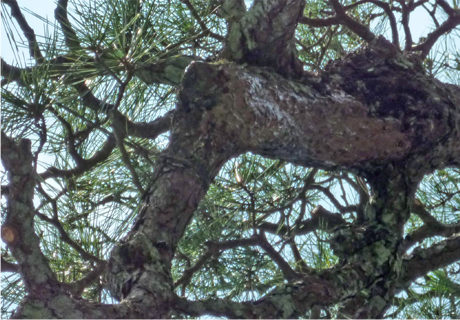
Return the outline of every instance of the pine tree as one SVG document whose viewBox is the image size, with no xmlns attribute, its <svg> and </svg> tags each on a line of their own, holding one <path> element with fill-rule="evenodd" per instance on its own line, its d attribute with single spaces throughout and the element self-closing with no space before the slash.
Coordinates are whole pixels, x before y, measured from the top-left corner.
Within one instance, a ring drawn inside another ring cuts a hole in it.
<svg viewBox="0 0 460 320">
<path fill-rule="evenodd" d="M 2 61 L 2 232 L 2 317 L 25 318 L 156 318 L 212 316 L 232 318 L 391 318 L 399 317 L 458 318 L 460 297 L 460 72 L 459 36 L 460 12 L 458 0 L 365 0 L 360 2 L 331 0 L 223 0 L 219 1 L 185 0 L 57 0 L 54 22 L 43 18 L 50 31 L 43 36 L 34 32 L 16 0 L 2 0 L 2 17 L 13 53 L 25 46 L 31 60 Z M 429 14 L 433 30 L 416 40 L 408 22 L 423 11 Z"/>
</svg>

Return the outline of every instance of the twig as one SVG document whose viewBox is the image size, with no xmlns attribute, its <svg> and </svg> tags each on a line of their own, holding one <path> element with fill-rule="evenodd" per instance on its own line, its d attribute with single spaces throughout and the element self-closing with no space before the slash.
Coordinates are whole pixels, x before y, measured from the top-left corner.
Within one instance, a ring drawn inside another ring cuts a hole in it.
<svg viewBox="0 0 460 320">
<path fill-rule="evenodd" d="M 102 148 L 98 151 L 89 159 L 84 159 L 81 165 L 69 170 L 64 170 L 53 167 L 48 168 L 45 172 L 39 174 L 39 177 L 44 180 L 51 178 L 63 177 L 67 177 L 78 176 L 88 171 L 93 168 L 100 163 L 104 161 L 109 157 L 116 145 L 116 141 L 114 136 L 112 134 L 108 136 L 106 141 Z"/>
<path fill-rule="evenodd" d="M 47 200 L 51 204 L 53 212 L 53 218 L 50 218 L 45 215 L 37 211 L 34 212 L 40 219 L 54 225 L 59 232 L 60 236 L 60 239 L 66 243 L 79 253 L 84 260 L 91 261 L 100 264 L 105 262 L 102 260 L 84 250 L 84 249 L 71 239 L 63 227 L 59 220 L 58 215 L 58 211 L 57 204 L 56 200 L 51 198 L 43 189 L 39 183 L 37 189 Z"/>
<path fill-rule="evenodd" d="M 129 156 L 124 145 L 124 135 L 120 129 L 114 123 L 112 126 L 114 134 L 116 139 L 117 145 L 121 153 L 122 159 L 131 174 L 132 180 L 134 184 L 138 190 L 140 194 L 144 194 L 145 190 L 144 190 L 136 172 L 132 164 Z M 109 111 L 110 118 L 113 118 L 114 113 L 120 105 L 127 86 L 131 79 L 131 75 L 129 73 L 127 78 L 122 84 L 119 89 L 116 102 L 114 106 L 114 109 Z"/>
</svg>

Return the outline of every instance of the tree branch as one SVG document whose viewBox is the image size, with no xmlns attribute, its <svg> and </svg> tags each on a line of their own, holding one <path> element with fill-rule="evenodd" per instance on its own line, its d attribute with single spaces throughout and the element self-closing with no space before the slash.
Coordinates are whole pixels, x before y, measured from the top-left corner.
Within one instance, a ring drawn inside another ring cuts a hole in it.
<svg viewBox="0 0 460 320">
<path fill-rule="evenodd" d="M 403 275 L 401 278 L 401 282 L 404 286 L 408 286 L 418 278 L 425 275 L 431 271 L 444 267 L 459 260 L 460 260 L 460 233 L 450 238 L 434 244 L 427 249 L 416 248 L 410 256 L 404 259 L 402 264 L 403 270 Z"/>
<path fill-rule="evenodd" d="M 57 0 L 57 6 L 55 10 L 55 18 L 58 22 L 64 35 L 65 42 L 68 48 L 73 51 L 77 51 L 82 52 L 83 50 L 79 41 L 77 35 L 73 29 L 68 18 L 67 11 L 68 0 Z"/>
<path fill-rule="evenodd" d="M 38 236 L 35 234 L 34 225 L 34 210 L 33 201 L 35 182 L 35 174 L 32 164 L 33 156 L 31 152 L 31 144 L 30 140 L 24 139 L 16 142 L 2 131 L 1 136 L 1 157 L 4 168 L 8 171 L 8 175 L 10 192 L 7 197 L 7 208 L 5 220 L 1 231 L 2 239 L 8 246 L 12 254 L 18 263 L 20 272 L 26 288 L 30 292 L 39 292 L 42 290 L 52 290 L 56 285 L 56 277 L 49 265 L 48 260 L 43 254 L 40 248 Z"/>
<path fill-rule="evenodd" d="M 19 272 L 20 265 L 6 261 L 2 254 L 1 259 L 1 272 L 12 272 L 14 273 Z"/>
<path fill-rule="evenodd" d="M 314 231 L 315 230 L 332 231 L 336 226 L 342 225 L 346 223 L 341 214 L 336 214 L 332 213 L 324 208 L 319 204 L 311 213 L 312 218 L 302 222 L 296 232 L 291 232 L 291 236 L 299 235 L 303 235 Z M 286 235 L 289 233 L 289 229 L 285 226 L 280 226 L 277 224 L 267 222 L 263 222 L 256 227 L 263 231 L 274 234 L 282 235 Z"/>
<path fill-rule="evenodd" d="M 206 242 L 205 245 L 209 248 L 196 262 L 193 266 L 185 270 L 181 278 L 174 283 L 175 288 L 183 284 L 189 284 L 190 280 L 194 273 L 201 269 L 202 266 L 213 256 L 220 255 L 221 251 L 227 250 L 238 247 L 257 246 L 260 240 L 252 236 L 251 238 L 238 240 L 232 240 L 224 242 L 217 243 L 213 242 Z"/>
<path fill-rule="evenodd" d="M 297 55 L 294 35 L 297 24 L 302 15 L 305 4 L 305 1 L 297 0 L 280 1 L 276 0 L 263 1 L 255 1 L 253 5 L 248 11 L 244 12 L 244 2 L 239 0 L 232 1 L 228 0 L 223 3 L 223 8 L 231 7 L 235 13 L 226 15 L 232 19 L 228 20 L 229 28 L 228 36 L 222 53 L 222 57 L 231 61 L 247 62 L 254 65 L 263 66 L 269 66 L 275 68 L 279 73 L 289 77 L 298 78 L 304 76 L 303 65 Z M 237 14 L 236 18 L 231 16 Z"/>
<path fill-rule="evenodd" d="M 406 236 L 402 247 L 405 251 L 418 242 L 420 243 L 427 238 L 436 236 L 449 237 L 459 232 L 460 232 L 460 224 L 447 225 L 440 222 L 429 213 L 424 207 L 420 200 L 415 199 L 412 206 L 412 212 L 419 216 L 425 224 Z"/>
<path fill-rule="evenodd" d="M 343 24 L 349 28 L 353 32 L 367 42 L 371 42 L 376 36 L 365 26 L 351 18 L 347 15 L 345 10 L 341 4 L 336 0 L 330 0 L 330 2 L 335 11 L 337 16 Z"/>
<path fill-rule="evenodd" d="M 444 0 L 437 0 L 437 4 L 443 8 L 448 15 L 448 19 L 444 22 L 437 28 L 433 32 L 428 35 L 425 41 L 421 44 L 414 47 L 410 48 L 410 51 L 421 51 L 420 56 L 423 60 L 427 57 L 430 51 L 433 46 L 441 36 L 451 31 L 459 25 L 460 25 L 460 9 L 455 10 L 448 5 Z"/>
<path fill-rule="evenodd" d="M 102 274 L 106 271 L 107 263 L 105 262 L 101 263 L 95 268 L 91 271 L 87 273 L 84 277 L 79 280 L 70 283 L 64 282 L 60 282 L 60 286 L 65 290 L 78 297 L 81 296 L 85 288 L 89 286 L 92 283 L 99 279 Z"/>
<path fill-rule="evenodd" d="M 78 176 L 90 170 L 102 162 L 108 159 L 116 145 L 115 137 L 112 134 L 108 136 L 106 141 L 101 149 L 94 154 L 91 158 L 87 159 L 83 159 L 81 165 L 69 170 L 64 170 L 53 167 L 48 168 L 45 172 L 38 175 L 44 180 L 51 178 L 63 177 L 65 178 L 67 177 Z"/>
<path fill-rule="evenodd" d="M 11 11 L 11 15 L 14 17 L 22 31 L 23 31 L 24 35 L 28 41 L 29 53 L 31 57 L 35 59 L 40 63 L 44 61 L 44 57 L 41 52 L 33 29 L 30 26 L 25 18 L 24 18 L 16 0 L 3 0 L 2 2 L 6 4 L 10 7 Z"/>
</svg>

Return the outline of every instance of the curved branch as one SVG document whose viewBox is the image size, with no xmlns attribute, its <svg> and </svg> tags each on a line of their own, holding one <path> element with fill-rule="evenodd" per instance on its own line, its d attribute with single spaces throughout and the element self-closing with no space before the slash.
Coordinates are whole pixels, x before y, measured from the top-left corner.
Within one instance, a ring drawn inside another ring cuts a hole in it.
<svg viewBox="0 0 460 320">
<path fill-rule="evenodd" d="M 92 283 L 99 279 L 102 274 L 106 271 L 107 264 L 105 261 L 91 271 L 87 273 L 84 277 L 79 280 L 70 283 L 64 282 L 60 282 L 60 286 L 65 290 L 78 297 L 80 297 L 86 287 L 88 287 Z"/>
<path fill-rule="evenodd" d="M 231 318 L 245 318 L 250 319 L 259 318 L 299 318 L 304 316 L 306 312 L 318 305 L 327 306 L 339 299 L 334 284 L 327 280 L 323 280 L 317 276 L 306 276 L 304 279 L 278 286 L 264 297 L 254 302 L 235 302 L 225 299 L 209 299 L 197 301 L 190 301 L 184 298 L 177 298 L 175 308 L 177 311 L 182 312 L 195 317 L 205 315 L 221 316 Z M 288 300 L 290 303 L 283 303 Z"/>
<path fill-rule="evenodd" d="M 444 0 L 437 0 L 438 4 L 443 7 L 443 8 L 449 16 L 447 20 L 443 23 L 431 33 L 427 36 L 426 40 L 421 44 L 414 47 L 410 48 L 410 51 L 421 51 L 420 56 L 423 60 L 427 57 L 430 51 L 433 46 L 441 36 L 451 31 L 459 25 L 460 25 L 460 9 L 455 10 L 450 7 Z"/>
<path fill-rule="evenodd" d="M 367 42 L 371 42 L 376 37 L 367 27 L 351 18 L 347 15 L 345 10 L 343 6 L 336 0 L 330 0 L 330 4 L 331 3 L 337 16 L 343 24 L 349 28 L 353 32 Z"/>
<path fill-rule="evenodd" d="M 459 232 L 460 232 L 460 224 L 453 224 L 449 225 L 441 223 L 428 212 L 420 201 L 421 200 L 415 199 L 412 206 L 412 212 L 419 216 L 425 224 L 406 236 L 402 247 L 405 251 L 418 242 L 420 243 L 427 238 L 436 236 L 449 237 Z"/>
<path fill-rule="evenodd" d="M 161 134 L 166 132 L 170 130 L 171 124 L 176 110 L 171 110 L 164 115 L 150 122 L 133 122 L 129 120 L 126 116 L 119 112 L 116 112 L 111 119 L 113 124 L 118 128 L 124 130 L 126 135 L 141 138 L 151 139 L 155 139 Z"/>
<path fill-rule="evenodd" d="M 264 232 L 259 235 L 254 236 L 259 240 L 258 244 L 267 254 L 272 260 L 280 269 L 284 275 L 285 279 L 290 280 L 298 279 L 302 276 L 292 269 L 288 262 L 286 262 L 282 256 L 276 251 L 266 238 Z"/>
<path fill-rule="evenodd" d="M 399 49 L 399 38 L 397 28 L 397 23 L 394 15 L 391 9 L 389 4 L 378 0 L 363 0 L 343 7 L 345 12 L 358 6 L 361 4 L 372 3 L 378 6 L 384 10 L 389 19 L 392 32 L 392 43 Z M 341 24 L 342 19 L 338 14 L 334 17 L 325 19 L 321 19 L 317 18 L 315 19 L 304 16 L 300 18 L 299 23 L 305 24 L 314 27 L 321 27 L 328 26 L 337 25 Z"/>
<path fill-rule="evenodd" d="M 232 240 L 224 242 L 219 243 L 211 242 L 206 242 L 205 245 L 209 248 L 196 262 L 193 266 L 185 270 L 181 278 L 174 283 L 175 288 L 185 283 L 189 283 L 192 276 L 196 272 L 213 256 L 219 255 L 221 250 L 222 251 L 238 247 L 254 246 L 258 245 L 259 239 L 252 237 L 251 238 L 238 240 Z"/>
<path fill-rule="evenodd" d="M 116 146 L 116 140 L 112 134 L 108 136 L 108 137 L 105 143 L 101 149 L 94 154 L 91 158 L 82 160 L 81 164 L 73 169 L 68 170 L 64 170 L 53 167 L 48 168 L 45 172 L 38 175 L 44 180 L 51 178 L 63 177 L 67 177 L 78 176 L 90 170 L 100 163 L 106 160 L 110 155 L 113 150 Z"/>
<path fill-rule="evenodd" d="M 58 231 L 60 236 L 60 240 L 66 243 L 81 255 L 84 260 L 95 262 L 103 265 L 104 261 L 91 254 L 87 252 L 80 246 L 76 242 L 71 239 L 63 227 L 58 218 L 57 211 L 57 205 L 55 200 L 50 200 L 53 208 L 53 218 L 50 218 L 43 214 L 37 211 L 35 213 L 40 219 L 49 223 L 55 226 Z M 43 189 L 41 193 L 44 194 Z"/>
<path fill-rule="evenodd" d="M 402 264 L 403 270 L 403 275 L 401 279 L 401 283 L 407 286 L 418 278 L 425 275 L 430 272 L 446 266 L 459 260 L 460 260 L 460 234 L 443 241 L 434 244 L 430 247 L 425 249 L 416 248 L 410 257 L 404 259 Z"/>
</svg>

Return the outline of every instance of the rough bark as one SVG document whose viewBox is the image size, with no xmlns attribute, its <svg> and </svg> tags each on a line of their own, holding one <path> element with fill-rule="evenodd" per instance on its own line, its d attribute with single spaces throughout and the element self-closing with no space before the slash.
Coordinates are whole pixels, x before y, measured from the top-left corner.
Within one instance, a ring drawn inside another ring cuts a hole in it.
<svg viewBox="0 0 460 320">
<path fill-rule="evenodd" d="M 422 177 L 436 169 L 460 165 L 460 90 L 428 76 L 416 58 L 402 53 L 382 37 L 376 38 L 366 47 L 328 65 L 320 76 L 305 75 L 295 52 L 293 33 L 303 10 L 303 1 L 260 1 L 246 12 L 242 1 L 226 1 L 221 14 L 227 19 L 229 34 L 222 56 L 233 62 L 194 62 L 188 66 L 180 84 L 176 109 L 172 121 L 169 145 L 159 158 L 135 224 L 123 242 L 113 249 L 107 268 L 108 286 L 113 296 L 122 302 L 117 305 L 101 305 L 73 298 L 57 281 L 38 245 L 38 239 L 33 230 L 33 182 L 30 147 L 25 140 L 17 144 L 2 134 L 2 160 L 10 175 L 7 222 L 2 229 L 2 237 L 15 256 L 29 292 L 14 317 L 49 318 L 75 317 L 86 318 L 165 318 L 176 312 L 197 316 L 205 314 L 238 318 L 276 318 L 301 317 L 310 311 L 318 315 L 318 308 L 343 303 L 340 314 L 345 317 L 378 318 L 383 316 L 395 294 L 428 270 L 441 267 L 460 259 L 458 237 L 454 237 L 429 250 L 416 252 L 410 257 L 404 256 L 403 227 L 410 215 L 414 193 Z M 258 301 L 238 303 L 222 299 L 191 301 L 175 296 L 171 274 L 171 264 L 176 248 L 200 200 L 205 196 L 210 184 L 225 162 L 245 152 L 249 152 L 303 166 L 355 172 L 367 179 L 372 193 L 361 220 L 351 225 L 343 224 L 332 231 L 330 245 L 341 261 L 335 267 L 324 271 L 293 274 L 294 280 L 273 290 Z M 151 65 L 136 70 L 135 74 L 147 83 L 163 82 L 177 84 L 189 60 L 179 57 L 157 63 L 158 69 Z M 107 157 L 115 146 L 112 140 L 107 141 L 105 153 L 97 156 Z M 424 269 L 413 266 L 429 260 L 432 264 Z"/>
<path fill-rule="evenodd" d="M 235 317 L 286 317 L 302 315 L 316 304 L 329 305 L 348 299 L 363 290 L 369 291 L 370 299 L 352 317 L 381 317 L 388 307 L 400 279 L 396 276 L 401 268 L 401 254 L 398 249 L 403 237 L 402 229 L 410 214 L 411 200 L 422 175 L 458 159 L 458 97 L 452 89 L 427 76 L 404 56 L 394 51 L 388 42 L 380 40 L 361 52 L 354 54 L 330 67 L 318 85 L 310 86 L 290 81 L 263 69 L 227 64 L 194 63 L 189 67 L 182 83 L 170 144 L 156 172 L 153 186 L 149 193 L 146 210 L 142 213 L 125 246 L 130 246 L 130 253 L 146 247 L 145 241 L 138 241 L 136 237 L 146 237 L 156 245 L 154 264 L 147 268 L 142 257 L 142 266 L 127 271 L 128 276 L 121 279 L 115 277 L 111 280 L 118 284 L 115 296 L 122 296 L 129 301 L 142 296 L 156 296 L 157 309 L 165 312 L 156 315 L 165 316 L 168 309 L 159 305 L 170 305 L 174 299 L 166 293 L 170 290 L 171 280 L 167 289 L 153 283 L 153 279 L 169 279 L 169 268 L 175 245 L 182 234 L 198 202 L 204 195 L 210 182 L 224 162 L 240 153 L 248 151 L 306 166 L 354 170 L 366 175 L 373 191 L 373 196 L 366 210 L 363 225 L 338 229 L 331 238 L 334 251 L 342 260 L 341 266 L 317 275 L 307 276 L 293 284 L 291 289 L 282 288 L 253 304 L 235 305 L 221 301 L 196 304 L 179 301 L 179 309 L 198 316 L 204 308 L 213 314 Z M 118 248 L 111 261 L 112 273 L 118 274 L 126 262 L 117 256 Z M 158 273 L 156 277 L 142 277 L 151 268 Z M 385 83 L 384 89 L 375 85 Z"/>
</svg>

